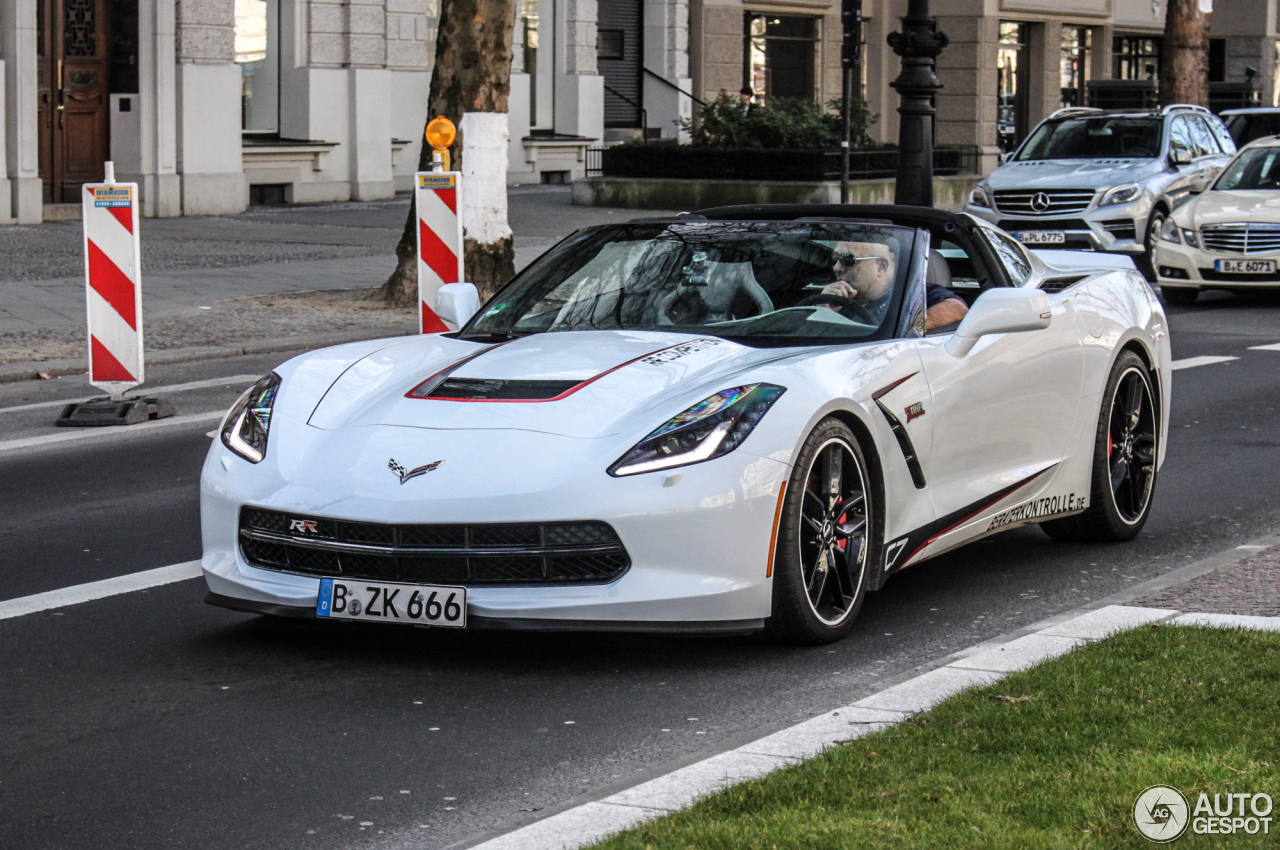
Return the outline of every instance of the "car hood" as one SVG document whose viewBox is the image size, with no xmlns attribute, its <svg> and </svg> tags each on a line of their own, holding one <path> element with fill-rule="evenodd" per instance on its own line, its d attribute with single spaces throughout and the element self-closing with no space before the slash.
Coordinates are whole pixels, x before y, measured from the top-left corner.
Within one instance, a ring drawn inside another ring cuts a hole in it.
<svg viewBox="0 0 1280 850">
<path fill-rule="evenodd" d="M 615 435 L 639 416 L 641 428 L 655 428 L 682 408 L 728 386 L 743 369 L 795 353 L 795 349 L 755 349 L 714 337 L 647 331 L 590 331 L 538 334 L 495 345 L 471 343 L 429 334 L 373 351 L 355 362 L 335 380 L 306 420 L 313 427 L 327 430 L 374 425 L 389 425 L 437 429 L 520 429 L 585 439 Z M 566 385 L 548 398 L 545 387 L 527 394 L 528 398 L 501 400 L 462 400 L 408 397 L 410 391 L 453 366 L 449 378 L 495 381 L 557 381 Z"/>
<path fill-rule="evenodd" d="M 1280 192 L 1259 190 L 1233 190 L 1229 191 L 1209 191 L 1200 195 L 1178 210 L 1176 217 L 1182 226 L 1197 229 L 1210 224 L 1249 222 L 1280 223 Z"/>
<path fill-rule="evenodd" d="M 997 168 L 984 182 L 994 191 L 1025 189 L 1087 189 L 1104 189 L 1125 183 L 1139 182 L 1163 169 L 1161 159 L 1064 159 L 1017 162 L 1009 162 Z"/>
</svg>

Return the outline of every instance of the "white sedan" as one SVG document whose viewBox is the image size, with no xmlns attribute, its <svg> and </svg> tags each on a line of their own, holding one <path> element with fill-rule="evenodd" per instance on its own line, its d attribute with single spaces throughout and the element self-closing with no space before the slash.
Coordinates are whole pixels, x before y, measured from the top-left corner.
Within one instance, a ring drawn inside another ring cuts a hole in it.
<svg viewBox="0 0 1280 850">
<path fill-rule="evenodd" d="M 1156 275 L 1167 303 L 1192 304 L 1202 289 L 1242 290 L 1258 288 L 1280 288 L 1280 137 L 1267 137 L 1247 146 L 1230 162 L 1208 191 L 1193 197 L 1175 209 L 1162 226 L 1156 252 Z"/>
<path fill-rule="evenodd" d="M 866 595 L 900 570 L 1000 530 L 1036 522 L 1059 539 L 1113 541 L 1135 537 L 1148 517 L 1165 442 L 1171 394 L 1167 321 L 1150 288 L 1132 268 L 1051 267 L 996 228 L 962 214 L 906 207 L 777 206 L 727 208 L 580 230 L 536 261 L 472 316 L 440 303 L 461 331 L 343 345 L 294 358 L 261 380 L 227 413 L 202 475 L 203 567 L 212 604 L 249 612 L 443 627 L 738 632 L 766 629 L 782 641 L 819 644 L 848 631 Z M 926 306 L 943 302 L 961 322 L 926 331 Z"/>
</svg>

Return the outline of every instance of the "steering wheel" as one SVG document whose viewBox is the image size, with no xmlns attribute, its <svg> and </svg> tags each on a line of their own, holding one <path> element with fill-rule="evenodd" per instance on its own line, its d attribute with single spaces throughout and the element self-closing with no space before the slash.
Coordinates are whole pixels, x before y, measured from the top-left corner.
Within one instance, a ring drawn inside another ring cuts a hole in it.
<svg viewBox="0 0 1280 850">
<path fill-rule="evenodd" d="M 846 297 L 828 293 L 819 293 L 801 300 L 794 306 L 813 306 L 825 304 L 833 305 L 843 313 L 847 311 L 854 315 L 846 316 L 867 325 L 874 326 L 878 324 L 872 314 L 862 303 Z"/>
</svg>

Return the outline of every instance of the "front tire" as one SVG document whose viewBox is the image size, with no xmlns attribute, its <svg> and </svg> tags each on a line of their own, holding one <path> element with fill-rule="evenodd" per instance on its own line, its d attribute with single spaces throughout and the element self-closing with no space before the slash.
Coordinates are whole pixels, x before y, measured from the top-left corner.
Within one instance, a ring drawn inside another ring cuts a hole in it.
<svg viewBox="0 0 1280 850">
<path fill-rule="evenodd" d="M 1132 539 L 1140 533 L 1150 514 L 1157 474 L 1159 419 L 1150 375 L 1143 361 L 1133 351 L 1124 351 L 1116 360 L 1104 392 L 1094 451 L 1090 505 L 1082 514 L 1041 523 L 1043 530 L 1056 540 L 1082 542 L 1120 542 Z"/>
<path fill-rule="evenodd" d="M 786 643 L 805 645 L 825 644 L 841 638 L 850 630 L 863 602 L 877 547 L 872 482 L 861 446 L 850 429 L 834 417 L 822 420 L 803 445 L 789 480 L 781 514 L 774 559 L 772 610 L 766 627 L 773 638 Z"/>
<path fill-rule="evenodd" d="M 1155 264 L 1155 254 L 1160 230 L 1168 214 L 1162 209 L 1157 209 L 1151 214 L 1146 227 L 1144 243 L 1145 253 L 1138 258 L 1137 266 L 1139 270 L 1146 278 L 1150 282 L 1154 283 L 1157 279 Z"/>
</svg>

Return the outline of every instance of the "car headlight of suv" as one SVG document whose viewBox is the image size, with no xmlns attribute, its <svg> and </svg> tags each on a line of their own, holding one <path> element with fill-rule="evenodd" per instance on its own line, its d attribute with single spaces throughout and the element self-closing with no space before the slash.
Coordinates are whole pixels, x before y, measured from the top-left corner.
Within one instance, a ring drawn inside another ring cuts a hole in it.
<svg viewBox="0 0 1280 850">
<path fill-rule="evenodd" d="M 611 476 L 619 477 L 698 463 L 728 454 L 743 442 L 763 416 L 785 391 L 785 387 L 764 383 L 755 383 L 724 390 L 701 401 L 669 420 L 638 443 L 607 470 Z"/>
<path fill-rule="evenodd" d="M 220 430 L 222 443 L 229 449 L 252 463 L 259 463 L 265 456 L 273 407 L 282 379 L 273 372 L 257 382 L 240 397 L 227 414 Z"/>
<path fill-rule="evenodd" d="M 1179 229 L 1173 218 L 1167 218 L 1161 224 L 1159 231 L 1159 235 L 1162 240 L 1177 244 L 1181 244 L 1182 241 L 1179 235 Z"/>
<path fill-rule="evenodd" d="M 1143 193 L 1143 185 L 1136 183 L 1119 185 L 1106 192 L 1098 206 L 1105 206 L 1129 203 L 1139 198 Z"/>
<path fill-rule="evenodd" d="M 981 186 L 977 186 L 972 190 L 969 201 L 971 205 L 986 208 L 993 208 L 988 191 Z"/>
</svg>

